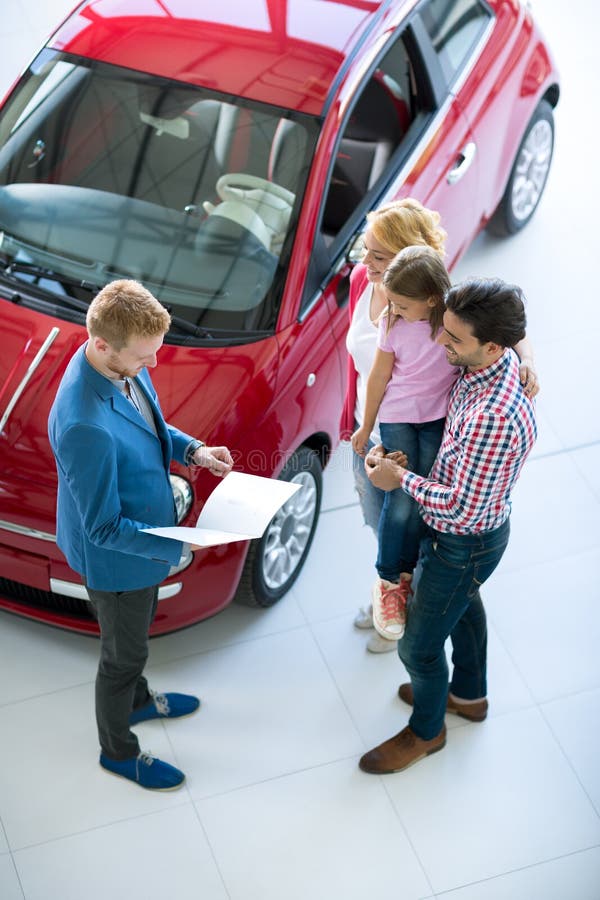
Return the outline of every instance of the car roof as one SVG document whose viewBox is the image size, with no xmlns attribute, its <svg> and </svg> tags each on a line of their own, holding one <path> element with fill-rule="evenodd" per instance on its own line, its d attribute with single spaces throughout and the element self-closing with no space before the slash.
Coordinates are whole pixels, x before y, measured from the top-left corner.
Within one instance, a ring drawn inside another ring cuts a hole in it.
<svg viewBox="0 0 600 900">
<path fill-rule="evenodd" d="M 89 0 L 80 5 L 64 22 L 49 41 L 50 46 L 78 55 L 209 88 L 222 93 L 235 95 L 314 115 L 320 115 L 341 72 L 373 29 L 377 27 L 388 8 L 413 7 L 415 0 Z"/>
</svg>

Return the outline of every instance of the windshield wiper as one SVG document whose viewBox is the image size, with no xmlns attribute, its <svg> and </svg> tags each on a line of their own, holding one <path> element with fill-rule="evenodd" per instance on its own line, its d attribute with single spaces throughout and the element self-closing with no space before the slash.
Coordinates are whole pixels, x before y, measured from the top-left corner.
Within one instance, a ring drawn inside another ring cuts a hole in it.
<svg viewBox="0 0 600 900">
<path fill-rule="evenodd" d="M 87 281 L 78 279 L 58 273 L 52 270 L 35 264 L 19 262 L 14 260 L 3 266 L 2 274 L 20 285 L 26 284 L 31 287 L 43 291 L 54 298 L 61 301 L 65 306 L 69 306 L 79 311 L 86 312 L 89 304 L 68 295 L 43 287 L 39 283 L 39 279 L 44 279 L 84 290 L 94 295 L 100 290 L 99 286 Z M 28 274 L 36 278 L 36 283 L 29 283 L 15 277 L 16 273 Z"/>
<path fill-rule="evenodd" d="M 214 328 L 209 330 L 196 325 L 183 318 L 177 316 L 173 316 L 169 307 L 166 307 L 171 315 L 171 326 L 186 334 L 203 339 L 207 339 L 213 341 L 222 341 L 247 342 L 270 336 L 271 332 L 259 330 L 247 330 L 224 328 Z"/>
<path fill-rule="evenodd" d="M 31 263 L 26 263 L 13 260 L 5 265 L 4 270 L 5 274 L 10 275 L 14 272 L 20 272 L 25 274 L 29 274 L 37 278 L 43 278 L 83 289 L 90 292 L 96 293 L 100 290 L 100 286 L 91 282 L 81 279 L 74 278 L 55 271 L 46 267 Z"/>
<path fill-rule="evenodd" d="M 183 318 L 173 315 L 168 306 L 167 308 L 171 316 L 171 327 L 175 327 L 186 334 L 205 339 L 214 339 L 213 333 L 201 327 L 194 324 Z"/>
</svg>

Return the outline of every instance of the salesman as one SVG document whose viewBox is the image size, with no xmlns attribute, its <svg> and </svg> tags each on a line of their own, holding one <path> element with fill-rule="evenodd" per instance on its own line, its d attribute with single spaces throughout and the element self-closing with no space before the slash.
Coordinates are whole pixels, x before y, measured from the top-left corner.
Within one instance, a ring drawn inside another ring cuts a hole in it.
<svg viewBox="0 0 600 900">
<path fill-rule="evenodd" d="M 233 461 L 227 447 L 206 447 L 202 442 L 166 423 L 147 369 L 157 366 L 157 355 L 170 325 L 170 313 L 136 280 L 116 280 L 105 286 L 90 304 L 86 319 L 89 340 L 75 352 L 61 381 L 49 416 L 49 436 L 58 471 L 57 542 L 69 564 L 84 580 L 101 632 L 100 658 L 96 682 L 96 716 L 101 749 L 100 766 L 151 790 L 174 790 L 186 779 L 182 771 L 140 750 L 138 739 L 129 726 L 150 719 L 176 718 L 192 714 L 200 706 L 198 698 L 182 694 L 158 694 L 150 690 L 143 673 L 148 654 L 149 629 L 156 610 L 159 584 L 185 552 L 183 543 L 143 532 L 143 528 L 174 525 L 175 509 L 168 471 L 172 458 L 186 465 L 200 465 L 222 478 L 231 470 Z"/>
</svg>

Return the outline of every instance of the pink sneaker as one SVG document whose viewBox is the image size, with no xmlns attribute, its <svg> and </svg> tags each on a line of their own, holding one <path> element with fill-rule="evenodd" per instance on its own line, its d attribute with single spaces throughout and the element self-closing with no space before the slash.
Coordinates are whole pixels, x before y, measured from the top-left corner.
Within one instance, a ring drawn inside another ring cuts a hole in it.
<svg viewBox="0 0 600 900">
<path fill-rule="evenodd" d="M 399 640 L 403 635 L 405 630 L 407 602 L 412 593 L 411 580 L 401 580 L 399 584 L 391 582 L 378 578 L 374 584 L 372 593 L 373 605 L 373 622 L 378 633 L 383 637 L 389 640 Z"/>
</svg>

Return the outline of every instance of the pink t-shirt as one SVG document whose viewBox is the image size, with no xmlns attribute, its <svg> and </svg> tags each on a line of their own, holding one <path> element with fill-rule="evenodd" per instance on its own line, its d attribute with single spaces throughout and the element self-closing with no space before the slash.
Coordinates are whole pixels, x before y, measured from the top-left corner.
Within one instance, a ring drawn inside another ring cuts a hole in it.
<svg viewBox="0 0 600 900">
<path fill-rule="evenodd" d="M 447 362 L 445 349 L 431 338 L 431 327 L 428 321 L 409 322 L 399 317 L 387 334 L 387 316 L 383 316 L 379 323 L 378 347 L 385 352 L 393 352 L 395 356 L 392 374 L 385 391 L 379 411 L 379 421 L 385 423 L 398 423 L 417 424 L 436 420 L 445 417 L 447 411 L 449 392 L 460 373 L 460 367 L 453 367 Z"/>
</svg>

